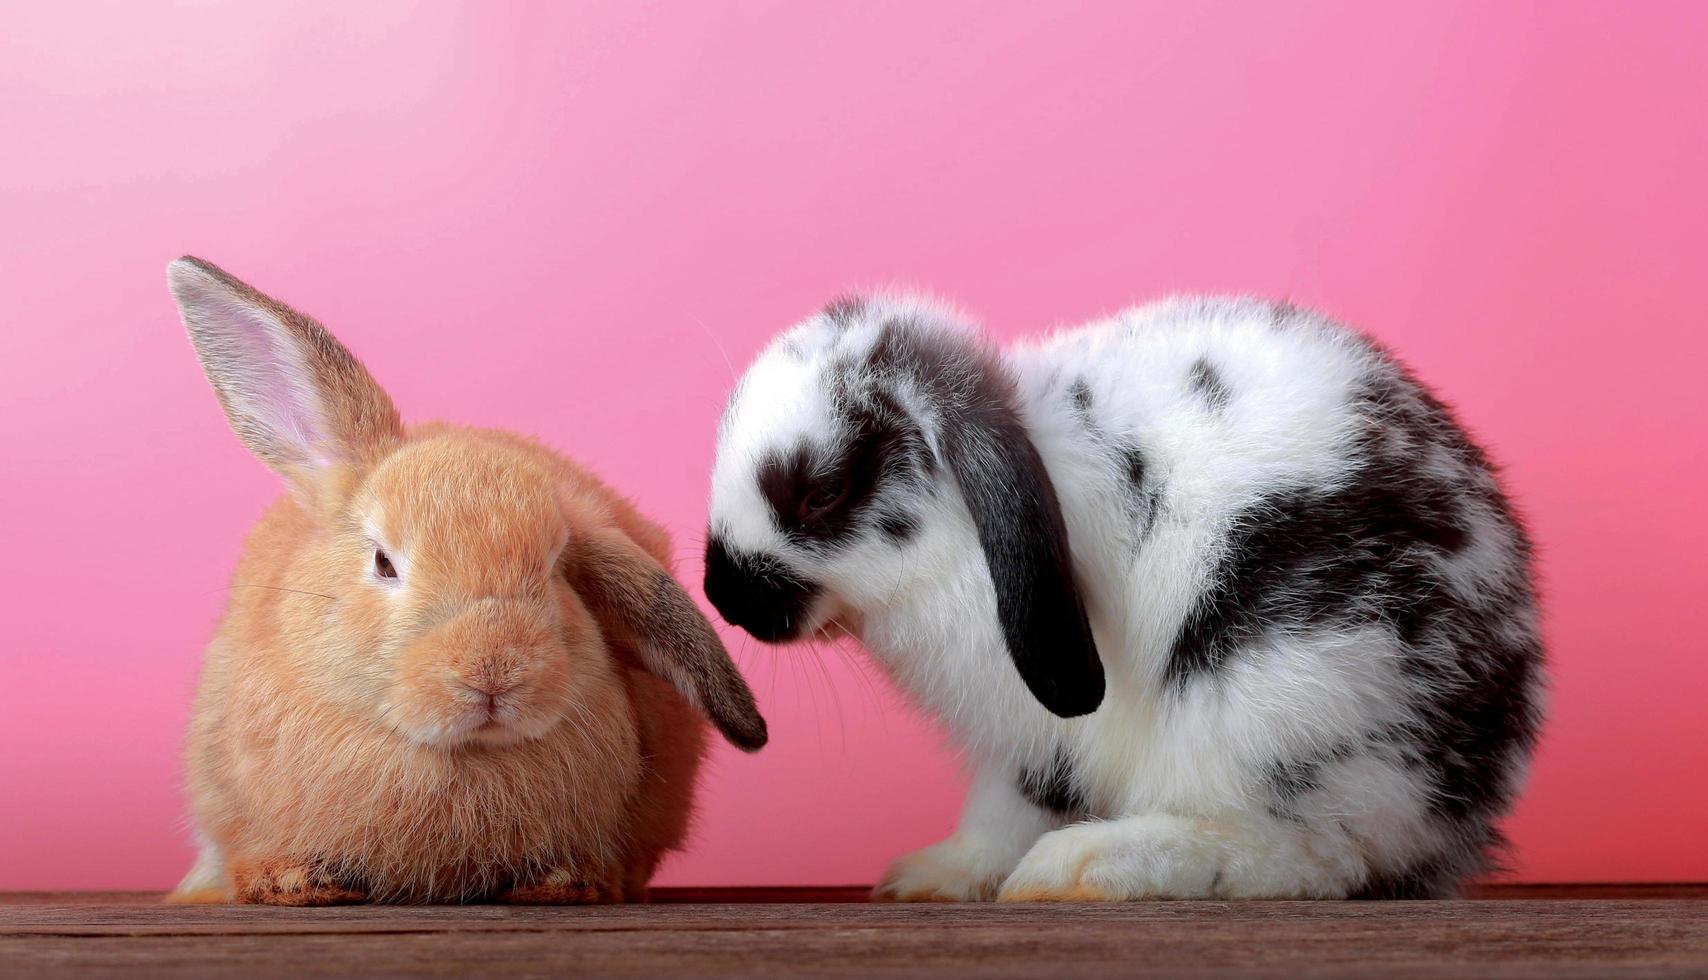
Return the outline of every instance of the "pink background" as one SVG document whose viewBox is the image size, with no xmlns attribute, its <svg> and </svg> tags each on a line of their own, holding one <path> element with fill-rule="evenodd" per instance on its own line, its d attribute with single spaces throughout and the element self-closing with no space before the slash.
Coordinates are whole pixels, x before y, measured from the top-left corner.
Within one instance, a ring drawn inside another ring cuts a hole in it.
<svg viewBox="0 0 1708 980">
<path fill-rule="evenodd" d="M 1295 298 L 1360 324 L 1398 349 L 1444 392 L 1503 461 L 1542 547 L 1555 684 L 1551 723 L 1529 793 L 1509 825 L 1528 879 L 1708 879 L 1708 701 L 1705 414 L 1708 4 L 1696 3 L 635 3 L 559 4 L 8 4 L 0 37 L 0 596 L 10 637 L 0 648 L 0 888 L 166 887 L 187 865 L 177 753 L 196 670 L 242 531 L 280 487 L 228 432 L 174 317 L 161 268 L 185 250 L 211 259 L 332 324 L 414 418 L 443 417 L 534 432 L 595 466 L 673 530 L 694 592 L 715 419 L 733 375 L 771 334 L 845 287 L 903 281 L 938 289 L 1013 336 L 1175 290 L 1241 290 Z M 673 883 L 869 882 L 889 857 L 947 832 L 961 793 L 958 772 L 933 735 L 854 660 L 759 647 L 728 632 L 772 722 L 773 745 L 756 758 L 721 751 L 707 775 L 697 841 L 663 876 Z"/>
</svg>

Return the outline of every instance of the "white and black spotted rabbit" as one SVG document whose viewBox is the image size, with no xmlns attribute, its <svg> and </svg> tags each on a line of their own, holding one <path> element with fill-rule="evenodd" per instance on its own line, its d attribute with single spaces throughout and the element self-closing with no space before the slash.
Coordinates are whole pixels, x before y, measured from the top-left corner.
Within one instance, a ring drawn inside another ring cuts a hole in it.
<svg viewBox="0 0 1708 980">
<path fill-rule="evenodd" d="M 706 594 L 728 620 L 768 642 L 844 628 L 858 637 L 902 690 L 945 724 L 974 767 L 974 782 L 956 833 L 893 864 L 877 893 L 896 899 L 1415 897 L 1448 895 L 1499 848 L 1498 820 L 1520 785 L 1539 725 L 1543 674 L 1529 546 L 1488 461 L 1438 400 L 1369 340 L 1305 311 L 1248 300 L 1180 299 L 1131 310 L 1109 320 L 999 352 L 944 309 L 911 297 L 842 300 L 778 337 L 746 372 L 721 425 L 708 536 Z"/>
</svg>

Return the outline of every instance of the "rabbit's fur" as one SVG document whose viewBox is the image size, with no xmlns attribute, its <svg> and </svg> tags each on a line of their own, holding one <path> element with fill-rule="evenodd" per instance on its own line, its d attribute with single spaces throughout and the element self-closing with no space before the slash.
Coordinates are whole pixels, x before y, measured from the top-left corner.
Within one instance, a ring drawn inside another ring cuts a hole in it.
<svg viewBox="0 0 1708 980">
<path fill-rule="evenodd" d="M 755 750 L 766 738 L 750 694 L 710 628 L 671 576 L 666 534 L 586 469 L 519 435 L 439 424 L 404 427 L 386 394 L 324 327 L 199 260 L 184 258 L 169 266 L 169 280 L 198 355 L 233 426 L 250 450 L 286 478 L 292 492 L 269 509 L 249 536 L 233 579 L 228 606 L 208 649 L 188 739 L 188 783 L 203 854 L 173 897 L 178 900 L 318 904 L 361 900 L 571 902 L 641 900 L 663 853 L 681 845 L 705 737 L 699 706 L 740 746 Z"/>
<path fill-rule="evenodd" d="M 746 372 L 721 423 L 709 521 L 706 592 L 727 619 L 772 642 L 846 629 L 856 635 L 904 693 L 943 723 L 974 769 L 973 784 L 956 834 L 893 864 L 878 895 L 900 899 L 1247 898 L 1444 895 L 1485 866 L 1500 840 L 1496 825 L 1523 778 L 1541 718 L 1542 661 L 1529 545 L 1488 461 L 1442 404 L 1379 346 L 1306 310 L 1244 299 L 1178 299 L 1129 310 L 1109 320 L 998 351 L 950 311 L 911 296 L 845 298 L 778 337 Z"/>
</svg>

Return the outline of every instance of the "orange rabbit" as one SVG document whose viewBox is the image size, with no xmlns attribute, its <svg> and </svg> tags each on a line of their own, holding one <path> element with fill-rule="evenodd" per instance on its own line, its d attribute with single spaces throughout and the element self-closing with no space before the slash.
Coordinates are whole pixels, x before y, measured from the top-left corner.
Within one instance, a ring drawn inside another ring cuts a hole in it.
<svg viewBox="0 0 1708 980">
<path fill-rule="evenodd" d="M 172 899 L 310 905 L 367 900 L 565 902 L 641 900 L 661 857 L 684 839 L 704 740 L 703 711 L 730 741 L 749 752 L 763 746 L 767 731 L 746 685 L 706 620 L 668 571 L 667 536 L 630 504 L 577 464 L 519 435 L 438 424 L 404 427 L 387 395 L 324 327 L 194 257 L 171 263 L 168 280 L 198 355 L 231 424 L 247 447 L 286 480 L 291 492 L 268 510 L 246 541 L 224 617 L 208 650 L 188 739 L 188 782 L 203 851 Z"/>
</svg>

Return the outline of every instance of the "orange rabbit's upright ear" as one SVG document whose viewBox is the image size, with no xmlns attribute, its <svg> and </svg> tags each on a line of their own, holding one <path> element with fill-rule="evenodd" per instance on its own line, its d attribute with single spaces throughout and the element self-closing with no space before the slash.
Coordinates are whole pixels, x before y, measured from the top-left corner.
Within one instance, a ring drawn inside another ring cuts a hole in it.
<svg viewBox="0 0 1708 980">
<path fill-rule="evenodd" d="M 389 398 L 354 357 L 319 323 L 241 282 L 210 263 L 187 256 L 168 264 L 168 282 L 197 355 L 233 428 L 250 451 L 287 480 L 299 495 L 312 498 L 325 469 L 367 464 L 392 449 L 402 437 L 402 424 Z"/>
<path fill-rule="evenodd" d="M 633 640 L 647 669 L 672 684 L 714 723 L 727 740 L 747 752 L 758 751 L 768 740 L 767 726 L 746 683 L 711 626 L 681 585 L 655 560 L 619 529 L 607 527 L 571 532 L 567 565 L 569 581 L 606 629 L 614 626 Z"/>
</svg>

